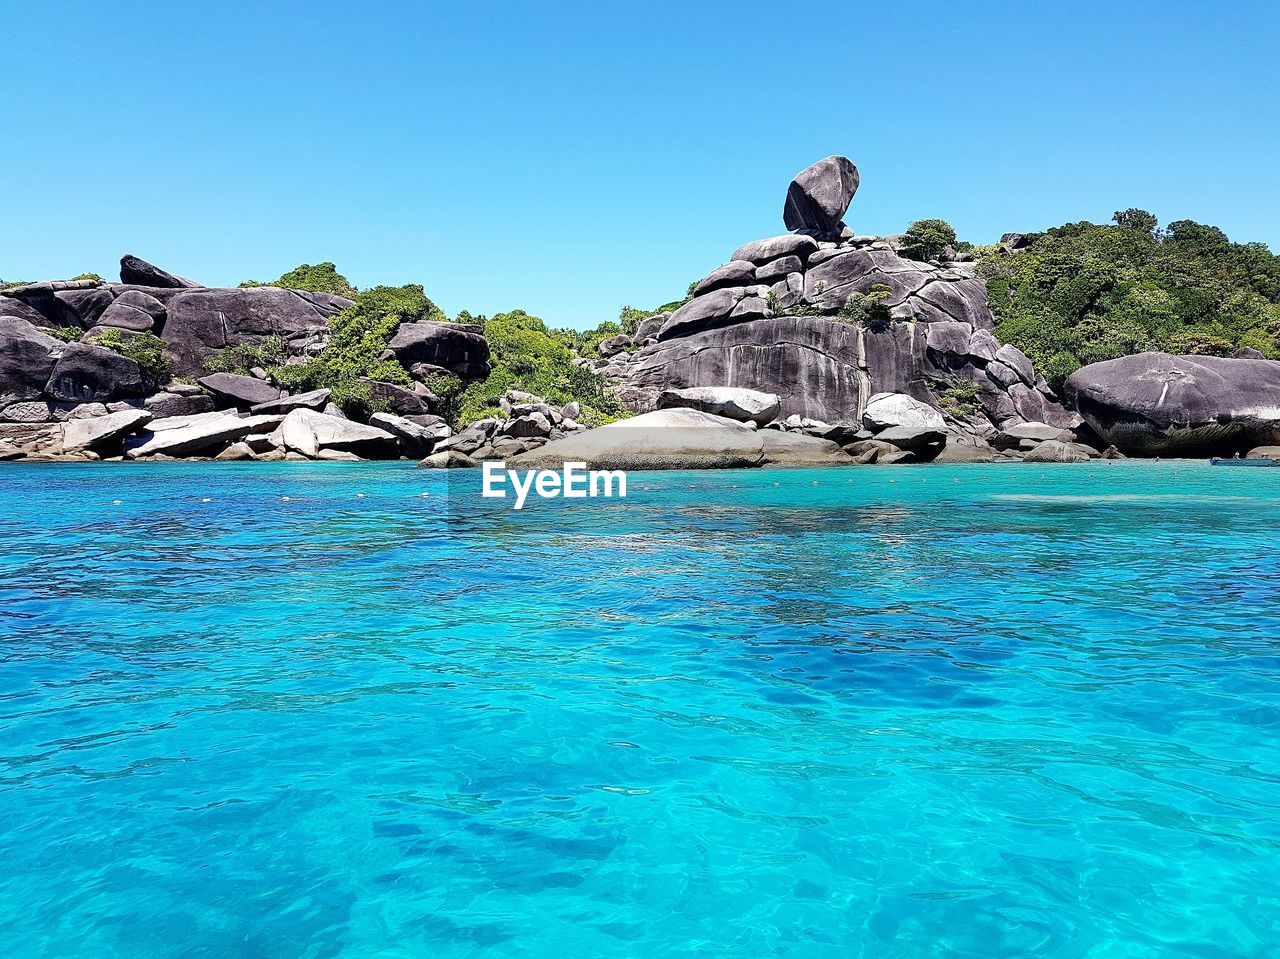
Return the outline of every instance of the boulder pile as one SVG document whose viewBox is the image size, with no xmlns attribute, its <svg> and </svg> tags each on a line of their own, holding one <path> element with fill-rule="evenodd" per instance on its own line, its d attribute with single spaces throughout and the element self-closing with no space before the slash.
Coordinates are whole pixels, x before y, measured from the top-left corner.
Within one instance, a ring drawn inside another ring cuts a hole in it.
<svg viewBox="0 0 1280 959">
<path fill-rule="evenodd" d="M 647 319 L 632 336 L 615 337 L 601 345 L 602 358 L 582 362 L 615 382 L 620 397 L 638 413 L 663 407 L 668 391 L 730 386 L 778 396 L 781 416 L 831 423 L 860 423 L 873 396 L 885 393 L 902 394 L 934 410 L 951 432 L 972 442 L 991 440 L 1006 427 L 1026 422 L 1047 423 L 1066 431 L 1081 425 L 1080 416 L 1066 408 L 1022 352 L 996 339 L 984 280 L 975 274 L 972 259 L 947 249 L 944 258 L 923 263 L 904 257 L 900 239 L 857 235 L 842 220 L 859 184 L 858 170 L 846 157 L 830 157 L 799 173 L 788 188 L 783 221 L 793 232 L 744 244 L 693 288 L 693 296 L 676 310 Z"/>
<path fill-rule="evenodd" d="M 365 379 L 375 405 L 385 410 L 360 423 L 349 420 L 322 389 L 291 395 L 274 384 L 266 371 L 205 374 L 205 362 L 222 350 L 278 336 L 285 342 L 285 365 L 305 362 L 329 344 L 329 318 L 353 303 L 341 296 L 271 287 L 209 288 L 126 254 L 119 284 L 92 280 L 46 281 L 0 291 L 0 458 L 61 459 L 198 457 L 224 459 L 290 459 L 421 458 L 453 434 L 436 409 L 439 400 L 422 381 L 437 373 L 452 373 L 467 381 L 488 374 L 489 349 L 479 326 L 438 322 L 403 323 L 387 350 L 418 378 L 411 388 Z M 139 363 L 98 342 L 110 330 L 118 343 L 147 333 L 160 339 L 176 377 L 168 383 L 151 383 Z"/>
<path fill-rule="evenodd" d="M 516 390 L 509 390 L 499 401 L 499 416 L 488 417 L 472 422 L 454 435 L 436 443 L 431 454 L 423 459 L 420 465 L 427 468 L 451 468 L 475 466 L 485 460 L 506 460 L 588 430 L 577 420 L 581 409 L 576 401 L 558 407 L 539 396 Z"/>
</svg>

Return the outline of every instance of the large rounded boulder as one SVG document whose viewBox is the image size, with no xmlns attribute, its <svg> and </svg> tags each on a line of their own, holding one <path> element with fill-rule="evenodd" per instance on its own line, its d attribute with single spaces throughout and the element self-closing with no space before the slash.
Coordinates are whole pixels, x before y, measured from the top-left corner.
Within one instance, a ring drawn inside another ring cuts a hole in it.
<svg viewBox="0 0 1280 959">
<path fill-rule="evenodd" d="M 1280 363 L 1267 360 L 1144 353 L 1089 365 L 1073 373 L 1066 382 L 1065 395 L 1102 439 L 1126 453 L 1200 455 L 1243 453 L 1252 447 L 1280 440 Z"/>
<path fill-rule="evenodd" d="M 482 379 L 489 373 L 489 347 L 480 327 L 468 324 L 424 321 L 403 323 L 389 343 L 389 350 L 407 368 L 421 363 L 445 369 L 464 380 Z"/>
<path fill-rule="evenodd" d="M 844 215 L 859 185 L 860 177 L 857 168 L 847 157 L 831 156 L 817 162 L 798 173 L 789 185 L 784 206 L 784 223 L 787 229 L 793 231 L 806 230 L 821 234 L 828 234 L 839 230 Z"/>
<path fill-rule="evenodd" d="M 37 399 L 42 395 L 53 371 L 58 356 L 67 345 L 38 329 L 27 320 L 14 316 L 0 315 L 0 405 Z"/>
<path fill-rule="evenodd" d="M 229 346 L 260 341 L 267 336 L 278 335 L 288 338 L 300 334 L 325 332 L 330 317 L 353 304 L 351 300 L 335 295 L 270 287 L 239 289 L 214 288 L 184 289 L 167 299 L 167 314 L 162 335 L 175 359 L 174 373 L 187 376 L 202 375 L 206 359 Z"/>
</svg>

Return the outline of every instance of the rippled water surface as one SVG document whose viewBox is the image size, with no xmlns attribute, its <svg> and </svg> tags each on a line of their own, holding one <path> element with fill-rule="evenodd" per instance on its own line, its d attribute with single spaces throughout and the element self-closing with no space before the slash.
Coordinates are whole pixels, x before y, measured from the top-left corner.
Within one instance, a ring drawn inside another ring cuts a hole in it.
<svg viewBox="0 0 1280 959">
<path fill-rule="evenodd" d="M 0 465 L 0 937 L 6 957 L 794 956 L 799 957 L 1023 957 L 1277 956 L 1280 942 L 1280 470 L 1213 469 L 1201 463 L 917 467 L 635 475 L 626 501 L 537 502 L 518 514 L 454 486 L 475 481 L 394 464 Z"/>
</svg>

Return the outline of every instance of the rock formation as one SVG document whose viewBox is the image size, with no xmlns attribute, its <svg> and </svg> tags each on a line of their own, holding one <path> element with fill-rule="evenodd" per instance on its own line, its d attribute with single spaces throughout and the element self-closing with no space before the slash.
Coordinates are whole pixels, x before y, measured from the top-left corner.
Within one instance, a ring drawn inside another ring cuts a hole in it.
<svg viewBox="0 0 1280 959">
<path fill-rule="evenodd" d="M 1021 351 L 996 339 L 984 281 L 976 275 L 972 261 L 920 262 L 906 259 L 885 240 L 852 234 L 841 220 L 860 180 L 855 166 L 843 157 L 830 157 L 801 172 L 788 188 L 783 222 L 796 232 L 747 243 L 695 287 L 693 297 L 674 311 L 648 320 L 631 340 L 615 338 L 591 368 L 615 380 L 620 397 L 638 413 L 657 408 L 664 391 L 711 387 L 743 388 L 779 396 L 782 418 L 793 415 L 827 423 L 861 423 L 871 398 L 880 393 L 901 394 L 937 411 L 951 432 L 978 444 L 997 435 L 1003 427 L 1031 421 L 1069 430 L 1081 424 L 1080 416 L 1065 407 Z"/>
<path fill-rule="evenodd" d="M 1254 447 L 1280 441 L 1280 363 L 1263 359 L 1178 356 L 1160 353 L 1144 353 L 1089 365 L 1070 375 L 1064 388 L 1067 396 L 1101 438 L 1124 452 L 1151 455 L 1194 455 L 1243 453 Z"/>
</svg>

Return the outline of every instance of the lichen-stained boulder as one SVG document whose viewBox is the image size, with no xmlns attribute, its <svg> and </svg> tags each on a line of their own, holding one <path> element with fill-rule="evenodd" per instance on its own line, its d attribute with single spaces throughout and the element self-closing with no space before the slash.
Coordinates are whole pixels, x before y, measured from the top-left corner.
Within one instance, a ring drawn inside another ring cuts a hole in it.
<svg viewBox="0 0 1280 959">
<path fill-rule="evenodd" d="M 138 290 L 126 290 L 116 297 L 96 319 L 96 326 L 111 327 L 140 332 L 151 332 L 163 325 L 166 309 L 163 303 L 155 297 Z"/>
<path fill-rule="evenodd" d="M 330 317 L 351 305 L 352 301 L 340 296 L 267 287 L 241 289 L 184 289 L 168 298 L 166 319 L 162 335 L 174 357 L 174 373 L 187 376 L 203 374 L 205 361 L 215 353 L 230 346 L 257 341 L 272 335 L 290 337 L 302 333 L 325 331 Z"/>
<path fill-rule="evenodd" d="M 202 285 L 190 280 L 170 273 L 132 254 L 126 254 L 120 260 L 120 275 L 122 283 L 154 288 L 198 288 Z"/>
<path fill-rule="evenodd" d="M 713 386 L 663 390 L 656 403 L 659 409 L 672 408 L 690 408 L 742 422 L 753 422 L 763 426 L 779 417 L 780 403 L 778 395 L 744 388 Z"/>
<path fill-rule="evenodd" d="M 137 363 L 106 348 L 83 343 L 71 343 L 64 346 L 51 371 L 45 391 L 51 398 L 64 402 L 101 402 L 145 396 L 148 391 Z"/>
<path fill-rule="evenodd" d="M 23 318 L 0 315 L 0 405 L 40 398 L 51 376 L 58 356 L 67 345 L 43 332 Z"/>
<path fill-rule="evenodd" d="M 304 409 L 295 409 L 286 416 L 271 438 L 276 445 L 312 458 L 317 457 L 323 450 L 336 450 L 370 458 L 393 455 L 397 452 L 396 437 L 384 429 Z"/>
<path fill-rule="evenodd" d="M 423 321 L 402 323 L 389 344 L 389 349 L 406 368 L 421 363 L 444 368 L 464 380 L 480 379 L 488 375 L 490 353 L 488 344 L 480 327 L 470 324 Z"/>
<path fill-rule="evenodd" d="M 1091 364 L 1076 371 L 1066 380 L 1065 395 L 1102 439 L 1127 453 L 1200 455 L 1242 453 L 1255 446 L 1280 441 L 1280 361 L 1144 353 Z"/>
<path fill-rule="evenodd" d="M 793 231 L 806 230 L 827 234 L 839 229 L 844 215 L 861 181 L 857 168 L 848 158 L 841 156 L 830 156 L 806 168 L 795 176 L 788 187 L 783 216 L 786 228 Z"/>
</svg>

